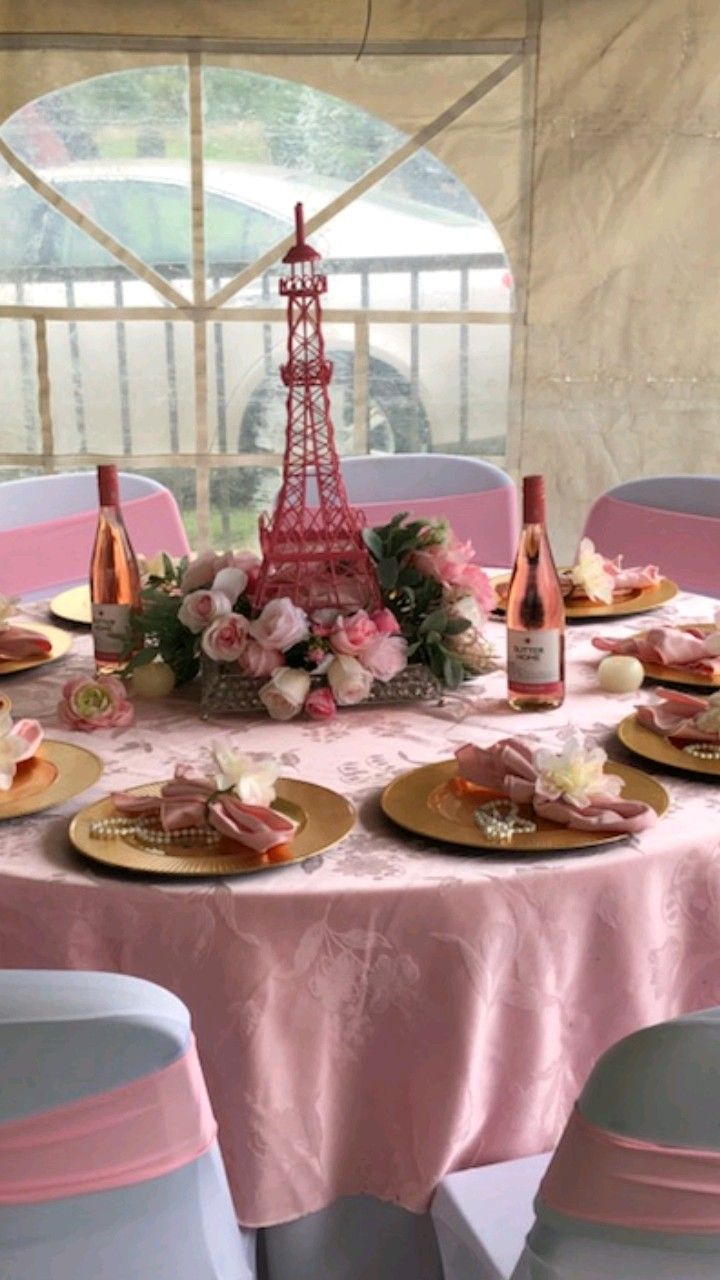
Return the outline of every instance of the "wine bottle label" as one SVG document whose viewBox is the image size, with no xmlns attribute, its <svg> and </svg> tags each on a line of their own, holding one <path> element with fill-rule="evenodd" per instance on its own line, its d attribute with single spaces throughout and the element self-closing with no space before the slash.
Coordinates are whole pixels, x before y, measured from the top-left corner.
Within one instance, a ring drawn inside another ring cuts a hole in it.
<svg viewBox="0 0 720 1280">
<path fill-rule="evenodd" d="M 92 603 L 92 630 L 95 655 L 99 660 L 120 658 L 128 650 L 133 631 L 132 609 L 129 605 Z"/>
<path fill-rule="evenodd" d="M 561 636 L 559 630 L 544 630 L 528 631 L 507 629 L 507 672 L 508 682 L 512 685 L 525 685 L 529 686 L 553 684 L 561 680 Z"/>
</svg>

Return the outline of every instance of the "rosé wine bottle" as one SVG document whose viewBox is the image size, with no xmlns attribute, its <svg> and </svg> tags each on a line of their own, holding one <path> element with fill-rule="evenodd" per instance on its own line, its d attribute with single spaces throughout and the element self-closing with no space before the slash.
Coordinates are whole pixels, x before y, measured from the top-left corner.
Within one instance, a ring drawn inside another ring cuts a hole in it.
<svg viewBox="0 0 720 1280">
<path fill-rule="evenodd" d="M 509 704 L 516 710 L 545 709 L 558 707 L 564 699 L 564 637 L 565 615 L 562 593 L 545 526 L 545 501 L 544 478 L 533 474 L 523 479 L 523 527 L 508 593 L 506 609 L 507 631 L 507 675 Z"/>
<path fill-rule="evenodd" d="M 90 590 L 92 606 L 92 629 L 96 669 L 101 674 L 114 673 L 124 668 L 132 654 L 141 647 L 137 624 L 137 619 L 141 609 L 141 585 L 138 564 L 125 527 L 120 507 L 118 474 L 116 465 L 101 465 L 97 467 L 100 511 L 90 568 Z"/>
</svg>

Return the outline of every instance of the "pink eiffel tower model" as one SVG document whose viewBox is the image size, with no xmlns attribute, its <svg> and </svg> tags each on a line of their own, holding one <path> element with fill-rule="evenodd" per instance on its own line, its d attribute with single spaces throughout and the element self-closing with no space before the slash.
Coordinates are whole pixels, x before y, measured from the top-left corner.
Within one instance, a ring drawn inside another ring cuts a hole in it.
<svg viewBox="0 0 720 1280">
<path fill-rule="evenodd" d="M 332 362 L 326 358 L 322 327 L 321 295 L 327 291 L 327 277 L 315 271 L 320 254 L 304 241 L 303 204 L 295 205 L 296 241 L 282 261 L 290 266 L 290 274 L 280 279 L 279 293 L 287 298 L 288 334 L 288 358 L 280 373 L 287 390 L 287 424 L 282 483 L 273 515 L 260 517 L 259 532 L 263 559 L 253 599 L 256 613 L 271 599 L 284 596 L 311 613 L 322 608 L 332 608 L 346 614 L 360 608 L 374 609 L 381 607 L 381 595 L 374 564 L 361 536 L 365 521 L 363 513 L 351 507 L 342 477 L 331 415 L 328 388 L 332 375 Z M 310 505 L 308 489 L 314 479 L 317 505 Z"/>
</svg>

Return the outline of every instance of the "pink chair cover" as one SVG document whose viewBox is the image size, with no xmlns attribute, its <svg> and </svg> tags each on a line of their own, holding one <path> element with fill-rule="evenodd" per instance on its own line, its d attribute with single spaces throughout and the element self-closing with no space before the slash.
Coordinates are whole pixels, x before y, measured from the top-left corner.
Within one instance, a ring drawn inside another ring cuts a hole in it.
<svg viewBox="0 0 720 1280">
<path fill-rule="evenodd" d="M 720 1234 L 720 1151 L 673 1148 L 603 1130 L 587 1121 L 576 1106 L 539 1188 L 538 1205 L 573 1218 L 637 1230 L 648 1230 L 673 1234 Z"/>
<path fill-rule="evenodd" d="M 513 563 L 517 547 L 518 521 L 514 486 L 510 485 L 496 489 L 430 498 L 397 499 L 389 502 L 372 503 L 364 502 L 358 504 L 365 514 L 368 526 L 372 527 L 387 524 L 398 512 L 407 511 L 413 518 L 448 519 L 457 537 L 462 541 L 470 540 L 475 550 L 477 562 L 481 565 L 508 566 Z"/>
<path fill-rule="evenodd" d="M 0 1205 L 41 1202 L 127 1186 L 164 1175 L 194 1161 L 211 1147 L 217 1131 L 197 1054 L 194 1037 L 183 1056 L 164 1069 L 87 1098 L 0 1125 Z"/>
<path fill-rule="evenodd" d="M 61 585 L 87 577 L 97 522 L 97 512 L 92 510 L 38 524 L 24 526 L 0 532 L 0 592 L 12 596 Z M 152 555 L 162 548 L 175 556 L 187 554 L 190 548 L 174 497 L 168 490 L 123 502 L 123 513 L 132 544 L 137 553 Z"/>
<path fill-rule="evenodd" d="M 662 573 L 685 589 L 720 596 L 720 511 L 717 519 L 645 506 L 604 495 L 592 506 L 582 535 L 592 539 L 598 551 L 610 558 L 623 554 L 625 564 L 652 562 L 658 564 Z"/>
</svg>

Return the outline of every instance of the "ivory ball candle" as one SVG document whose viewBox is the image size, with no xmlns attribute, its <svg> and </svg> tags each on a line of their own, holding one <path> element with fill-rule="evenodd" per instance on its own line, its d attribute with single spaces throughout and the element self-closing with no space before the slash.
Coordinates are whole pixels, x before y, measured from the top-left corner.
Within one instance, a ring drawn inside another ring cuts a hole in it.
<svg viewBox="0 0 720 1280">
<path fill-rule="evenodd" d="M 152 663 L 136 668 L 132 675 L 132 689 L 139 698 L 161 698 L 167 696 L 175 686 L 175 676 L 171 667 L 163 661 L 153 661 Z"/>
<path fill-rule="evenodd" d="M 607 692 L 618 693 L 634 692 L 640 688 L 644 679 L 644 668 L 637 658 L 627 655 L 612 655 L 603 659 L 599 664 L 598 673 L 600 687 Z"/>
</svg>

